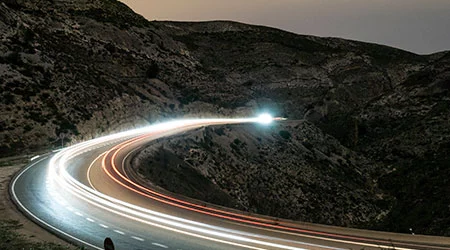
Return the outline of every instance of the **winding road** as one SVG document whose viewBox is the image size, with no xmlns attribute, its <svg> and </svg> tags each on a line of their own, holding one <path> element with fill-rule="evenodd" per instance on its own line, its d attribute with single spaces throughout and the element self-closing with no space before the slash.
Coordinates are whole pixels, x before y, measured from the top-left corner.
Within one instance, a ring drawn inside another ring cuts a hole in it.
<svg viewBox="0 0 450 250">
<path fill-rule="evenodd" d="M 450 238 L 400 234 L 317 225 L 284 220 L 251 214 L 206 204 L 193 203 L 188 199 L 159 190 L 146 187 L 139 183 L 127 166 L 129 157 L 133 152 L 152 140 L 181 133 L 206 126 L 213 126 L 246 123 L 266 123 L 282 119 L 262 116 L 257 118 L 233 119 L 204 119 L 178 120 L 99 138 L 72 146 L 57 152 L 38 157 L 15 176 L 10 185 L 11 197 L 21 211 L 42 227 L 75 244 L 94 249 L 103 249 L 104 238 L 108 237 L 112 239 L 116 249 L 321 249 L 450 249 Z"/>
</svg>

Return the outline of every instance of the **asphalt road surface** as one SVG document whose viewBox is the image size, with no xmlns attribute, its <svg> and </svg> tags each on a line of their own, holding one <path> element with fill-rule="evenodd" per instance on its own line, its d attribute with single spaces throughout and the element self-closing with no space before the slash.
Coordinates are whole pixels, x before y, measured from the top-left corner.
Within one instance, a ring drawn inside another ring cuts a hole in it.
<svg viewBox="0 0 450 250">
<path fill-rule="evenodd" d="M 450 238 L 400 234 L 343 228 L 295 222 L 251 214 L 192 201 L 157 189 L 151 189 L 140 184 L 127 165 L 130 154 L 152 140 L 206 126 L 245 123 L 268 123 L 268 116 L 260 118 L 240 119 L 199 119 L 175 121 L 95 139 L 66 148 L 58 152 L 38 157 L 14 177 L 10 189 L 11 195 L 18 208 L 31 219 L 46 229 L 75 244 L 94 249 L 103 249 L 104 238 L 108 237 L 112 239 L 116 249 L 318 249 L 450 249 Z"/>
</svg>

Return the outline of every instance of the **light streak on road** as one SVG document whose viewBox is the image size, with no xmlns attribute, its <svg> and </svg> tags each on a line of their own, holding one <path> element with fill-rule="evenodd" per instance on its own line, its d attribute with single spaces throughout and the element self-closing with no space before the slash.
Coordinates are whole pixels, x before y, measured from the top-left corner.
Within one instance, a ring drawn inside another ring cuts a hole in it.
<svg viewBox="0 0 450 250">
<path fill-rule="evenodd" d="M 113 198 L 105 195 L 84 185 L 72 177 L 66 170 L 70 160 L 85 152 L 90 148 L 97 144 L 107 144 L 122 139 L 126 139 L 133 136 L 137 136 L 139 138 L 157 133 L 162 133 L 186 127 L 192 128 L 214 124 L 226 124 L 256 122 L 260 122 L 259 118 L 251 118 L 249 119 L 217 119 L 189 120 L 156 125 L 155 127 L 149 127 L 144 130 L 142 129 L 136 130 L 135 134 L 127 133 L 123 133 L 123 137 L 113 136 L 109 136 L 84 143 L 79 144 L 63 150 L 51 159 L 50 164 L 49 180 L 54 181 L 61 187 L 89 203 L 109 211 L 131 219 L 155 226 L 161 227 L 165 229 L 209 240 L 252 249 L 265 249 L 258 247 L 237 243 L 238 242 L 249 243 L 273 248 L 284 249 L 302 249 L 304 248 L 295 247 L 258 240 L 241 236 L 237 234 L 230 234 L 230 231 L 225 228 L 212 227 L 209 225 L 163 214 L 136 206 Z M 258 236 L 261 238 L 267 238 L 264 236 Z M 251 235 L 255 237 L 258 235 Z M 192 231 L 197 233 L 188 232 Z"/>
<path fill-rule="evenodd" d="M 178 199 L 169 196 L 144 187 L 133 181 L 121 173 L 115 163 L 115 160 L 120 151 L 142 140 L 145 140 L 150 134 L 136 138 L 132 139 L 117 145 L 103 155 L 102 164 L 103 169 L 108 175 L 112 179 L 120 185 L 143 196 L 174 206 L 204 214 L 230 220 L 257 226 L 281 230 L 285 230 L 295 235 L 317 239 L 350 244 L 356 244 L 369 247 L 382 248 L 390 248 L 392 243 L 390 241 L 370 239 L 372 242 L 376 242 L 377 244 L 363 242 L 370 240 L 366 238 L 327 233 L 301 229 L 292 226 L 279 225 L 280 221 L 268 219 L 236 213 L 204 206 Z M 121 178 L 124 182 L 121 181 L 117 178 L 108 170 L 107 165 L 110 165 L 115 174 Z M 267 124 L 266 117 L 262 118 L 262 120 L 260 115 L 257 122 Z M 108 156 L 112 154 L 109 164 L 106 163 Z M 403 250 L 410 249 L 406 248 L 396 247 L 396 249 Z M 269 117 L 273 120 L 275 118 Z"/>
<path fill-rule="evenodd" d="M 256 249 L 342 249 L 342 245 L 348 246 L 376 248 L 391 248 L 392 241 L 381 239 L 376 239 L 361 237 L 357 235 L 346 235 L 305 229 L 294 223 L 238 213 L 232 211 L 211 207 L 207 207 L 161 193 L 133 182 L 115 163 L 120 160 L 119 154 L 128 155 L 127 150 L 154 139 L 206 126 L 248 123 L 255 123 L 268 124 L 274 121 L 282 121 L 286 118 L 274 117 L 264 114 L 258 117 L 233 119 L 200 119 L 176 120 L 111 135 L 84 142 L 58 151 L 51 159 L 48 165 L 46 184 L 49 194 L 63 207 L 70 208 L 70 212 L 83 218 L 84 221 L 99 223 L 101 228 L 108 229 L 109 227 L 89 213 L 89 210 L 78 211 L 71 206 L 74 198 L 93 206 L 135 222 L 204 240 L 241 248 Z M 105 178 L 123 190 L 131 191 L 135 196 L 155 203 L 167 205 L 174 209 L 181 209 L 189 213 L 193 213 L 203 216 L 202 222 L 178 215 L 156 211 L 150 206 L 141 206 L 111 196 L 94 187 L 92 177 L 98 177 L 90 174 L 97 164 L 103 169 Z M 106 149 L 94 157 L 94 161 L 87 163 L 85 175 L 87 184 L 83 184 L 69 169 L 80 158 L 90 152 L 95 152 Z M 402 242 L 402 247 L 394 247 L 399 250 L 419 249 L 423 245 Z M 125 236 L 127 231 L 117 228 L 111 227 L 114 232 Z M 126 236 L 138 242 L 145 242 L 144 238 L 137 236 Z M 89 246 L 98 248 L 87 242 L 79 240 Z M 204 223 L 215 217 L 215 222 Z M 432 249 L 446 249 L 437 246 Z M 228 223 L 220 223 L 222 219 Z M 312 241 L 306 243 L 305 238 Z"/>
</svg>

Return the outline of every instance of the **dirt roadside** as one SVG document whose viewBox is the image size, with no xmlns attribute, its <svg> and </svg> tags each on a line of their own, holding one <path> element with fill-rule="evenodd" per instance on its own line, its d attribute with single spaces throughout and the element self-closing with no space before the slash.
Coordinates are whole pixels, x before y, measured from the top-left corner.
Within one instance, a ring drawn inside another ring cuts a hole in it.
<svg viewBox="0 0 450 250">
<path fill-rule="evenodd" d="M 12 201 L 9 192 L 9 185 L 13 176 L 29 162 L 29 156 L 23 156 L 19 157 L 0 158 L 0 211 L 2 220 L 11 220 L 18 221 L 21 227 L 15 231 L 22 235 L 31 242 L 40 243 L 51 243 L 58 244 L 69 249 L 75 249 L 75 247 L 42 228 L 30 220 L 20 212 Z"/>
</svg>

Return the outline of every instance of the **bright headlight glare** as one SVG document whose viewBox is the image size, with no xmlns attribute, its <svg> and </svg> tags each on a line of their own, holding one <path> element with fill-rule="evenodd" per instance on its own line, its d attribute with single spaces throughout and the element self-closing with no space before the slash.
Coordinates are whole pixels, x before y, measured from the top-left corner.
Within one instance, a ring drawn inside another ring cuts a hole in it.
<svg viewBox="0 0 450 250">
<path fill-rule="evenodd" d="M 269 114 L 265 113 L 258 116 L 258 122 L 264 124 L 270 124 L 273 120 L 274 118 Z"/>
</svg>

